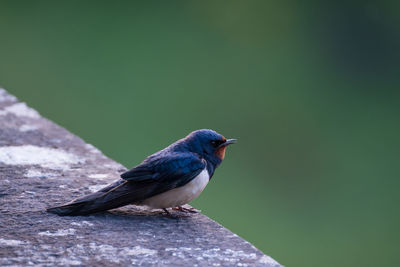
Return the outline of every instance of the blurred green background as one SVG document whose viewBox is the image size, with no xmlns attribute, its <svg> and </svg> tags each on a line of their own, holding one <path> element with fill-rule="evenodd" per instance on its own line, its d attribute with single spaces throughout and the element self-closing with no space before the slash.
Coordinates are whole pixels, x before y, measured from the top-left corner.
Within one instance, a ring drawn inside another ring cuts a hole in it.
<svg viewBox="0 0 400 267">
<path fill-rule="evenodd" d="M 400 121 L 400 1 L 325 2 L 315 1 L 64 1 L 0 1 L 0 84 L 41 113 L 101 149 L 105 154 L 131 168 L 145 157 L 196 129 L 212 128 L 226 136 L 240 139 L 238 144 L 229 148 L 226 159 L 203 194 L 191 204 L 287 266 L 397 266 L 400 259 L 399 231 Z"/>
</svg>

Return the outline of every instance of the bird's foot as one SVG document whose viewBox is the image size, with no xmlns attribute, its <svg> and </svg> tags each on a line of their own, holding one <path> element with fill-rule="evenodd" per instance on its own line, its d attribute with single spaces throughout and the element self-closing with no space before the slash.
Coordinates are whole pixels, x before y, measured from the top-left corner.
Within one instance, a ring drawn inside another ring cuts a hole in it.
<svg viewBox="0 0 400 267">
<path fill-rule="evenodd" d="M 185 208 L 181 206 L 179 206 L 171 209 L 182 212 L 197 213 L 201 212 L 193 208 Z"/>
<path fill-rule="evenodd" d="M 185 217 L 191 217 L 188 215 L 179 215 L 175 213 L 175 214 L 168 211 L 167 209 L 163 208 L 162 216 L 169 218 L 175 219 L 179 219 Z"/>
<path fill-rule="evenodd" d="M 163 208 L 163 210 L 165 213 L 165 215 L 171 216 L 171 213 L 165 208 Z"/>
</svg>

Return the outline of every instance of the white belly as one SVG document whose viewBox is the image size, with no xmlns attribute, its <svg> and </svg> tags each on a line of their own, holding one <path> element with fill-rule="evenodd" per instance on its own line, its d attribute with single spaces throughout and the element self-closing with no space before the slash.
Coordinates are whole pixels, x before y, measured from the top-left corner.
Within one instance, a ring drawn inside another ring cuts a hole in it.
<svg viewBox="0 0 400 267">
<path fill-rule="evenodd" d="M 200 195 L 200 194 L 206 186 L 209 181 L 209 175 L 206 167 L 200 174 L 188 183 L 182 186 L 154 196 L 143 201 L 140 205 L 145 205 L 154 208 L 167 208 L 180 206 L 188 203 Z"/>
</svg>

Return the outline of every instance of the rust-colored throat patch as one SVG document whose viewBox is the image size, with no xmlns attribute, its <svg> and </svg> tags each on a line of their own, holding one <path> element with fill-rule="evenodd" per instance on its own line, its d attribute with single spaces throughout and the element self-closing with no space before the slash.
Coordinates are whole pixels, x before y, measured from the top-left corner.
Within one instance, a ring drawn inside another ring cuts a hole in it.
<svg viewBox="0 0 400 267">
<path fill-rule="evenodd" d="M 217 148 L 216 155 L 222 160 L 223 160 L 225 156 L 226 148 L 228 147 L 224 146 L 222 147 L 218 149 Z"/>
</svg>

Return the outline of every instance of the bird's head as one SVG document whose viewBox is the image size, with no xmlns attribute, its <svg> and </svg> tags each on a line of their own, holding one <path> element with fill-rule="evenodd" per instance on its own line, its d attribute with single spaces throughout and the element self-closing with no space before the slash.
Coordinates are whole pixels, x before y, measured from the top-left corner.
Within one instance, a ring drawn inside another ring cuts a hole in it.
<svg viewBox="0 0 400 267">
<path fill-rule="evenodd" d="M 236 139 L 227 139 L 222 135 L 212 130 L 207 129 L 198 130 L 194 131 L 187 136 L 185 140 L 189 146 L 190 150 L 197 153 L 202 156 L 206 159 L 218 164 L 224 159 L 227 146 L 231 144 L 236 143 Z"/>
</svg>

